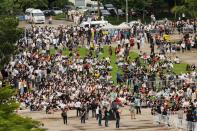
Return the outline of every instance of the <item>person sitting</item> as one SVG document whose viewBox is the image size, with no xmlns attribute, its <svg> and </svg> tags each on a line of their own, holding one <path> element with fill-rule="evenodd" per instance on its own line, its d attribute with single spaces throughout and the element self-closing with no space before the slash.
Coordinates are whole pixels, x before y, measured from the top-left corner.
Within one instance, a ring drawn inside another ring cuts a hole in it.
<svg viewBox="0 0 197 131">
<path fill-rule="evenodd" d="M 174 60 L 175 64 L 180 64 L 180 60 L 178 56 L 176 56 Z"/>
</svg>

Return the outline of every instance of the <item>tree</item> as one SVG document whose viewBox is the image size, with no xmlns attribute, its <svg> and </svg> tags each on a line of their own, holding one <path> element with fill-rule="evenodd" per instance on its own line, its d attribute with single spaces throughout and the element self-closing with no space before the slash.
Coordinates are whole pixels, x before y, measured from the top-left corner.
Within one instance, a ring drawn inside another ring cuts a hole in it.
<svg viewBox="0 0 197 131">
<path fill-rule="evenodd" d="M 197 0 L 182 0 L 182 2 L 178 5 L 176 6 L 171 10 L 175 13 L 179 13 L 180 14 L 184 13 L 187 14 L 192 17 L 196 18 L 197 16 Z"/>
<path fill-rule="evenodd" d="M 65 5 L 71 5 L 72 3 L 68 1 L 70 0 L 54 0 L 51 2 L 51 6 L 56 7 L 64 8 Z"/>
<path fill-rule="evenodd" d="M 0 88 L 0 131 L 31 131 L 29 130 L 35 131 L 39 131 L 46 130 L 41 128 L 40 127 L 40 123 L 32 120 L 33 119 L 27 118 L 25 118 L 18 115 L 14 112 L 19 106 L 19 105 L 14 99 L 10 99 L 15 95 L 15 89 L 10 88 L 12 87 L 7 86 L 7 87 Z"/>
<path fill-rule="evenodd" d="M 19 38 L 21 34 L 23 31 L 23 29 L 21 29 L 17 28 L 18 24 L 18 20 L 14 17 L 10 17 L 0 16 L 0 68 L 2 68 L 4 64 L 8 63 L 12 54 L 14 54 L 15 50 L 15 44 Z"/>
<path fill-rule="evenodd" d="M 28 8 L 44 8 L 48 7 L 48 0 L 0 0 L 0 15 L 16 15 L 20 13 L 25 11 Z"/>
</svg>

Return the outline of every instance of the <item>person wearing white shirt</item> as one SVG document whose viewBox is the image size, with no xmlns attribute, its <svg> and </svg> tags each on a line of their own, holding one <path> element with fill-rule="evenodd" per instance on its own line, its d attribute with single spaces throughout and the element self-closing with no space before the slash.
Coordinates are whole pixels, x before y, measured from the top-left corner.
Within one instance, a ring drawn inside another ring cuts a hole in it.
<svg viewBox="0 0 197 131">
<path fill-rule="evenodd" d="M 183 42 L 181 43 L 182 51 L 183 52 L 184 52 L 186 47 L 185 42 Z"/>
<path fill-rule="evenodd" d="M 98 120 L 99 114 L 99 108 L 100 110 L 99 106 L 97 106 L 96 111 L 96 120 Z"/>
<path fill-rule="evenodd" d="M 79 100 L 75 103 L 75 107 L 77 111 L 77 118 L 79 116 L 80 112 L 81 102 Z"/>
</svg>

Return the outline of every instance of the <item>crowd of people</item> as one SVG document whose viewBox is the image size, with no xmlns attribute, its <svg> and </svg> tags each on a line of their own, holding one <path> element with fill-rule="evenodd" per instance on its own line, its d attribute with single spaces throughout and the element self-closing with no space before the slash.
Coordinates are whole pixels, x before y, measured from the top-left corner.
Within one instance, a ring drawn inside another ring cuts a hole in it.
<svg viewBox="0 0 197 131">
<path fill-rule="evenodd" d="M 81 123 L 85 123 L 90 110 L 92 111 L 92 117 L 96 117 L 100 126 L 103 118 L 105 121 L 105 126 L 108 126 L 108 119 L 116 119 L 116 127 L 119 128 L 120 116 L 120 108 L 126 105 L 130 105 L 131 118 L 135 117 L 134 112 L 135 108 L 137 114 L 141 114 L 141 107 L 152 107 L 152 115 L 156 112 L 160 114 L 165 114 L 169 110 L 175 112 L 184 108 L 187 113 L 187 119 L 196 122 L 197 95 L 196 80 L 196 65 L 188 66 L 189 72 L 182 74 L 177 74 L 173 73 L 174 63 L 180 63 L 179 57 L 173 58 L 165 54 L 167 50 L 162 43 L 170 44 L 163 35 L 154 36 L 149 31 L 145 30 L 139 33 L 135 33 L 137 28 L 144 29 L 142 25 L 139 27 L 134 27 L 130 30 L 120 30 L 118 37 L 120 43 L 114 48 L 111 43 L 113 38 L 99 27 L 85 28 L 77 26 L 71 26 L 47 27 L 41 27 L 32 25 L 26 32 L 25 36 L 17 42 L 18 54 L 13 57 L 8 65 L 1 71 L 4 78 L 8 78 L 18 90 L 16 98 L 21 104 L 21 109 L 29 107 L 31 111 L 38 111 L 45 110 L 47 114 L 51 114 L 56 111 L 61 110 L 65 125 L 67 122 L 67 111 L 74 109 L 77 111 L 77 116 L 81 118 Z M 135 45 L 139 50 L 145 44 L 150 44 L 151 54 L 140 51 L 139 56 L 132 60 L 130 53 Z M 182 43 L 187 44 L 189 38 L 186 34 Z M 111 63 L 114 55 L 116 59 L 115 68 Z M 119 70 L 114 77 L 112 72 L 117 67 Z M 155 46 L 158 46 L 159 52 L 155 54 Z M 86 50 L 84 54 L 80 53 L 82 49 Z M 102 54 L 108 54 L 108 56 L 102 56 Z M 159 36 L 164 38 L 159 40 Z M 105 50 L 107 44 L 108 50 Z M 117 80 L 113 81 L 113 77 Z"/>
</svg>

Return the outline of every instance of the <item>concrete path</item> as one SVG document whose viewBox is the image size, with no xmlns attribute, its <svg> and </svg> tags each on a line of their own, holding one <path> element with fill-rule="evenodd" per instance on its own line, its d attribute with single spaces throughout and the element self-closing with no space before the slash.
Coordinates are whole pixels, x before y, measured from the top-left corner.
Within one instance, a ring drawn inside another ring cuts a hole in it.
<svg viewBox="0 0 197 131">
<path fill-rule="evenodd" d="M 99 127 L 95 118 L 90 118 L 90 119 L 86 121 L 86 124 L 82 124 L 80 123 L 80 119 L 75 116 L 77 112 L 73 111 L 69 111 L 68 116 L 68 125 L 64 125 L 60 114 L 62 112 L 57 112 L 54 114 L 46 114 L 43 112 L 35 112 L 23 111 L 19 111 L 19 115 L 20 114 L 24 116 L 32 117 L 34 120 L 38 120 L 42 122 L 44 124 L 44 128 L 46 128 L 50 131 L 78 131 L 82 130 L 89 131 L 104 131 L 102 130 L 111 131 L 117 130 L 124 131 L 132 131 L 130 130 L 137 131 L 177 131 L 177 130 L 170 127 L 164 126 L 166 125 L 161 125 L 153 124 L 153 118 L 151 114 L 150 116 L 150 109 L 142 109 L 142 115 L 136 115 L 136 118 L 138 119 L 130 119 L 130 116 L 128 107 L 125 107 L 121 109 L 122 111 L 121 115 L 120 128 L 118 129 L 115 128 L 115 121 L 110 121 L 109 123 L 109 127 L 100 126 Z M 102 121 L 103 126 L 104 125 L 104 121 Z M 91 117 L 91 112 L 90 115 Z"/>
</svg>

